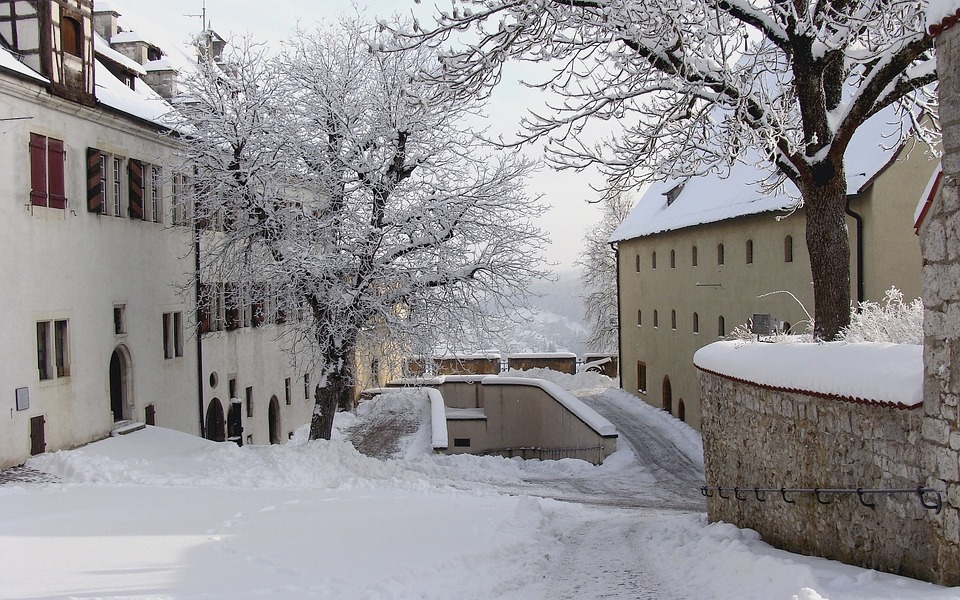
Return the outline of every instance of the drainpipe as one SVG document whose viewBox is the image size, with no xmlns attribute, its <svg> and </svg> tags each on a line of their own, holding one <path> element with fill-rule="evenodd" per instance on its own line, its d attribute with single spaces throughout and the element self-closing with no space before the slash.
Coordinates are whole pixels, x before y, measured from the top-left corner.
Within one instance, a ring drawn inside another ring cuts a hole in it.
<svg viewBox="0 0 960 600">
<path fill-rule="evenodd" d="M 855 196 L 848 195 L 845 209 L 845 213 L 856 221 L 856 242 L 855 246 L 856 256 L 856 293 L 858 305 L 864 301 L 864 283 L 863 270 L 864 260 L 863 251 L 864 247 L 863 236 L 863 217 L 851 209 L 850 202 Z"/>
<path fill-rule="evenodd" d="M 204 393 L 204 386 L 202 348 L 201 319 L 199 318 L 201 295 L 200 264 L 200 247 L 199 232 L 195 222 L 193 226 L 195 263 L 195 272 L 194 276 L 195 280 L 195 300 L 196 308 L 195 312 L 196 324 L 197 377 L 200 432 L 201 437 L 206 439 L 204 405 L 203 399 Z"/>
<path fill-rule="evenodd" d="M 616 273 L 617 307 L 618 327 L 617 331 L 618 345 L 618 357 L 617 357 L 619 381 L 620 389 L 623 389 L 623 363 L 622 318 L 620 307 L 621 287 L 619 266 L 619 251 L 616 243 L 609 243 L 615 257 Z"/>
</svg>

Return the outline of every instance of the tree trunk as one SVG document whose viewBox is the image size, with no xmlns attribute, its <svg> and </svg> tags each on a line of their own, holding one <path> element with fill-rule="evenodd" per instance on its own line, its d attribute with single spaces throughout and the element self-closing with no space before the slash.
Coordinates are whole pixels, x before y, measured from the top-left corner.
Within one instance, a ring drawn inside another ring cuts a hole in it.
<svg viewBox="0 0 960 600">
<path fill-rule="evenodd" d="M 806 210 L 806 243 L 811 263 L 814 297 L 814 338 L 828 341 L 836 338 L 841 329 L 849 325 L 851 308 L 850 275 L 850 246 L 845 216 L 846 200 L 846 179 L 842 167 L 833 176 L 819 184 L 812 182 L 802 189 Z"/>
<path fill-rule="evenodd" d="M 334 419 L 338 406 L 348 405 L 351 400 L 352 386 L 352 364 L 348 358 L 342 357 L 329 357 L 328 365 L 336 365 L 332 371 L 327 374 L 325 380 L 317 389 L 315 393 L 315 406 L 310 425 L 310 440 L 331 438 Z"/>
</svg>

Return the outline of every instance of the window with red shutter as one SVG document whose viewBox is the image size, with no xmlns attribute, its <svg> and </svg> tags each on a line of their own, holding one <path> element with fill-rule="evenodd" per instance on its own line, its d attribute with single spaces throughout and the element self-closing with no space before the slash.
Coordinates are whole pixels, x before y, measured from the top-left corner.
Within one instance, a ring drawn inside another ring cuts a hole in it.
<svg viewBox="0 0 960 600">
<path fill-rule="evenodd" d="M 30 156 L 31 178 L 31 189 L 30 196 L 31 204 L 39 206 L 47 206 L 47 168 L 46 147 L 47 137 L 31 133 L 29 146 Z"/>
<path fill-rule="evenodd" d="M 143 165 L 141 161 L 133 159 L 128 160 L 129 213 L 130 218 L 135 219 L 144 219 L 143 192 Z"/>
<path fill-rule="evenodd" d="M 49 138 L 47 155 L 48 161 L 48 178 L 49 208 L 65 209 L 67 200 L 65 190 L 65 151 L 63 141 L 51 138 Z"/>
<path fill-rule="evenodd" d="M 98 149 L 94 148 L 88 147 L 86 153 L 87 162 L 86 166 L 87 182 L 87 208 L 89 212 L 100 213 L 104 213 L 104 207 L 106 187 L 106 171 L 105 158 Z"/>
</svg>

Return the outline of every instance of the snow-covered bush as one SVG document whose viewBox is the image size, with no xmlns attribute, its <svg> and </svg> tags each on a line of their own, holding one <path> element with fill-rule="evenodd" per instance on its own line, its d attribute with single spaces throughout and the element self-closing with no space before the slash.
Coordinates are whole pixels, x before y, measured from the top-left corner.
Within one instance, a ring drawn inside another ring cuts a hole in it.
<svg viewBox="0 0 960 600">
<path fill-rule="evenodd" d="M 839 340 L 850 342 L 878 342 L 923 345 L 923 310 L 922 301 L 918 298 L 909 303 L 904 304 L 902 291 L 892 286 L 885 294 L 884 300 L 880 303 L 869 301 L 859 303 L 856 307 L 851 309 L 850 325 L 840 331 Z M 801 324 L 795 325 L 790 332 L 779 332 L 762 338 L 767 342 L 796 341 L 813 341 L 813 321 L 808 319 L 806 332 L 796 331 Z M 726 339 L 745 341 L 754 341 L 757 336 L 751 332 L 750 322 L 736 326 Z"/>
<path fill-rule="evenodd" d="M 841 340 L 853 342 L 883 342 L 907 344 L 923 344 L 923 306 L 919 298 L 905 305 L 902 292 L 894 286 L 886 291 L 883 303 L 863 302 L 852 312 L 850 325 L 841 331 Z"/>
</svg>

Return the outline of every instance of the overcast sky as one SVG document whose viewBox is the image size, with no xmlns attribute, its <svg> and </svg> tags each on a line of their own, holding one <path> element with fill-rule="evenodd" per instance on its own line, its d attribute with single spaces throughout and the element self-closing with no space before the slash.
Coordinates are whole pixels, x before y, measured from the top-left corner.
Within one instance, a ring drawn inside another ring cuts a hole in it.
<svg viewBox="0 0 960 600">
<path fill-rule="evenodd" d="M 389 17 L 395 14 L 409 13 L 412 7 L 426 24 L 436 5 L 427 0 L 418 5 L 412 0 L 359 0 L 355 3 L 343 0 L 206 0 L 207 18 L 214 30 L 224 37 L 249 34 L 264 41 L 276 42 L 289 36 L 297 26 L 307 29 L 316 23 L 331 20 L 344 13 L 354 13 L 354 3 L 372 17 Z M 578 256 L 584 233 L 598 221 L 599 209 L 587 203 L 587 199 L 597 199 L 597 194 L 590 189 L 589 182 L 600 183 L 598 177 L 570 172 L 558 172 L 545 168 L 529 184 L 530 195 L 541 194 L 552 209 L 541 217 L 540 226 L 549 233 L 554 243 L 545 252 L 550 260 L 561 263 L 560 268 L 569 267 Z M 163 0 L 159 2 L 145 2 L 141 0 L 107 0 L 110 6 L 123 15 L 135 13 L 152 21 L 178 40 L 185 40 L 200 30 L 203 0 Z M 514 86 L 496 94 L 488 110 L 496 128 L 506 133 L 514 132 L 526 106 L 537 107 L 537 92 Z"/>
</svg>

